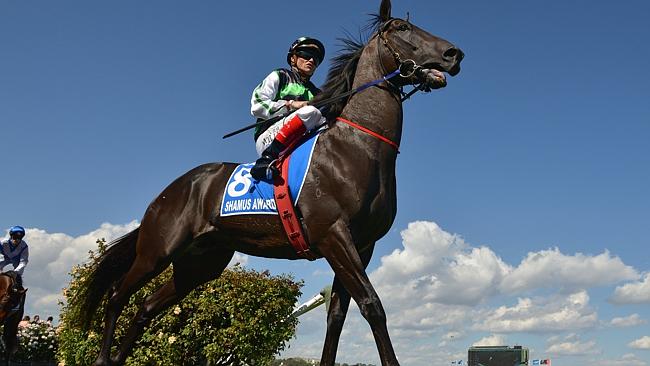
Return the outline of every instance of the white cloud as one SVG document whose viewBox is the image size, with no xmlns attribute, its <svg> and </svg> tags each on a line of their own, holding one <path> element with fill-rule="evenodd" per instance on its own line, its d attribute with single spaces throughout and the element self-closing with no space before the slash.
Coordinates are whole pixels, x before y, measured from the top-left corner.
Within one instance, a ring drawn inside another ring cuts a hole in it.
<svg viewBox="0 0 650 366">
<path fill-rule="evenodd" d="M 463 337 L 464 339 L 464 334 L 462 332 L 456 331 L 450 331 L 440 337 L 442 339 L 441 340 L 438 345 L 440 347 L 445 347 L 453 342 L 460 341 Z"/>
<path fill-rule="evenodd" d="M 460 236 L 446 232 L 433 222 L 418 221 L 410 223 L 401 233 L 403 247 L 381 258 L 381 265 L 370 276 L 378 291 L 386 301 L 401 308 L 409 308 L 437 304 L 475 306 L 497 295 L 511 295 L 543 288 L 560 289 L 564 292 L 573 293 L 590 287 L 608 285 L 639 278 L 638 272 L 607 251 L 595 256 L 581 254 L 565 255 L 558 248 L 531 253 L 515 268 L 505 262 L 488 247 L 470 247 Z"/>
<path fill-rule="evenodd" d="M 456 340 L 460 339 L 464 337 L 464 335 L 462 332 L 456 331 L 450 331 L 442 336 L 441 338 L 445 340 Z"/>
<path fill-rule="evenodd" d="M 635 326 L 647 323 L 647 321 L 641 318 L 640 315 L 635 313 L 630 315 L 626 317 L 615 317 L 610 321 L 610 325 L 617 327 L 628 327 Z"/>
<path fill-rule="evenodd" d="M 549 339 L 550 343 L 546 349 L 546 353 L 559 356 L 580 356 L 598 354 L 602 351 L 596 348 L 596 341 L 581 342 L 580 338 L 577 334 L 573 333 L 566 336 L 563 340 L 559 340 L 558 337 L 553 337 Z"/>
<path fill-rule="evenodd" d="M 633 354 L 624 354 L 621 358 L 617 360 L 607 359 L 603 359 L 599 358 L 588 361 L 586 364 L 596 366 L 645 366 L 649 364 L 639 358 Z"/>
<path fill-rule="evenodd" d="M 641 338 L 640 338 L 629 343 L 628 344 L 629 347 L 636 349 L 650 350 L 650 336 L 645 336 Z"/>
<path fill-rule="evenodd" d="M 30 252 L 29 261 L 24 273 L 24 283 L 28 290 L 25 313 L 29 315 L 39 314 L 43 318 L 49 315 L 57 316 L 60 310 L 58 302 L 62 300 L 61 290 L 68 285 L 70 279 L 69 273 L 73 266 L 88 261 L 88 251 L 97 249 L 96 241 L 103 238 L 109 242 L 131 231 L 140 224 L 136 221 L 121 225 L 116 225 L 104 222 L 99 228 L 88 233 L 75 237 L 62 233 L 50 233 L 37 228 L 28 228 L 25 239 L 28 243 Z M 248 262 L 248 256 L 236 254 L 230 264 L 238 262 L 244 265 Z"/>
<path fill-rule="evenodd" d="M 558 331 L 589 328 L 595 326 L 598 321 L 597 314 L 589 306 L 589 297 L 585 290 L 567 296 L 554 296 L 550 298 L 539 298 L 535 299 L 525 298 L 520 298 L 513 307 L 501 306 L 493 310 L 484 311 L 472 328 L 478 330 L 504 333 L 513 332 L 554 332 Z"/>
<path fill-rule="evenodd" d="M 381 266 L 371 274 L 371 279 L 383 296 L 389 296 L 388 301 L 405 305 L 417 303 L 435 303 L 451 305 L 475 305 L 495 294 L 499 283 L 510 268 L 487 247 L 469 248 L 459 236 L 450 234 L 444 231 L 434 222 L 411 222 L 407 229 L 402 231 L 403 249 L 397 249 L 381 259 Z"/>
<path fill-rule="evenodd" d="M 89 233 L 76 237 L 61 233 L 49 233 L 43 230 L 35 228 L 28 229 L 25 239 L 28 243 L 30 252 L 29 261 L 24 273 L 24 284 L 29 289 L 26 305 L 26 314 L 38 314 L 42 317 L 50 315 L 56 316 L 59 312 L 58 301 L 62 299 L 61 291 L 69 281 L 69 272 L 73 265 L 88 261 L 88 252 L 97 248 L 96 240 L 103 238 L 109 241 L 125 234 L 137 227 L 139 222 L 133 221 L 123 225 L 115 225 L 107 223 L 102 224 L 99 228 Z"/>
<path fill-rule="evenodd" d="M 529 253 L 516 269 L 510 272 L 504 279 L 500 289 L 506 293 L 516 293 L 538 288 L 559 288 L 565 291 L 572 291 L 597 286 L 610 285 L 623 281 L 636 279 L 640 276 L 635 269 L 624 264 L 620 258 L 611 256 L 608 250 L 596 256 L 590 256 L 579 253 L 571 256 L 561 253 L 558 248 Z"/>
<path fill-rule="evenodd" d="M 607 251 L 597 255 L 565 255 L 558 249 L 551 249 L 529 254 L 516 268 L 505 262 L 489 246 L 473 247 L 458 235 L 446 232 L 433 222 L 418 221 L 411 223 L 401 232 L 402 246 L 381 258 L 379 266 L 371 272 L 369 276 L 383 303 L 394 348 L 402 364 L 415 365 L 448 365 L 450 360 L 465 358 L 467 349 L 472 340 L 482 338 L 479 332 L 491 334 L 474 344 L 510 345 L 504 335 L 514 332 L 529 333 L 534 338 L 539 338 L 540 334 L 564 333 L 596 328 L 602 324 L 588 293 L 587 289 L 593 286 L 611 285 L 638 277 L 638 272 Z M 376 348 L 367 323 L 359 314 L 355 305 L 351 304 L 339 348 L 340 362 L 378 362 Z M 287 355 L 303 355 L 317 358 L 321 351 L 325 330 L 325 321 L 323 313 L 318 320 L 300 326 L 297 336 L 287 351 Z M 586 358 L 600 353 L 595 340 L 582 341 L 578 332 L 568 336 L 552 338 L 546 346 L 530 344 L 531 349 L 547 349 L 562 357 Z M 631 315 L 611 321 L 611 326 L 644 322 L 640 317 Z M 513 294 L 531 291 L 530 295 L 512 299 Z M 525 276 L 531 283 L 518 281 L 516 276 Z"/>
<path fill-rule="evenodd" d="M 506 338 L 502 335 L 497 334 L 493 334 L 491 335 L 483 338 L 477 341 L 472 345 L 474 346 L 501 346 L 508 345 Z"/>
<path fill-rule="evenodd" d="M 650 273 L 646 273 L 641 281 L 626 284 L 616 288 L 614 294 L 610 299 L 611 302 L 617 304 L 650 304 Z"/>
</svg>

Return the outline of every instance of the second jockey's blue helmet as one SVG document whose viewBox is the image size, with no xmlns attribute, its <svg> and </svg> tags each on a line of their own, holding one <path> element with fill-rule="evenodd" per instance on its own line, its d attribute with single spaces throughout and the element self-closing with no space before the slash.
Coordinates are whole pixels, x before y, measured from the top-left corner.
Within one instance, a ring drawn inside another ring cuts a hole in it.
<svg viewBox="0 0 650 366">
<path fill-rule="evenodd" d="M 25 233 L 25 229 L 21 226 L 14 226 L 10 228 L 9 232 L 10 236 L 15 236 L 24 237 Z"/>
</svg>

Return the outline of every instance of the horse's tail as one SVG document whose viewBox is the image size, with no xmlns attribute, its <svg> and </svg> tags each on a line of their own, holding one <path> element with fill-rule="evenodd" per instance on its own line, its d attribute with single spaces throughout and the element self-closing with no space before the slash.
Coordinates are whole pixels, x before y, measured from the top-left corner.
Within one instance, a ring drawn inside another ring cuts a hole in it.
<svg viewBox="0 0 650 366">
<path fill-rule="evenodd" d="M 83 291 L 77 292 L 75 302 L 79 304 L 78 309 L 79 320 L 83 328 L 87 329 L 90 325 L 94 317 L 96 311 L 100 303 L 111 287 L 121 279 L 131 266 L 135 259 L 136 253 L 136 244 L 139 233 L 139 227 L 110 243 L 107 250 L 97 259 L 96 263 L 90 273 L 86 275 L 82 285 Z"/>
</svg>

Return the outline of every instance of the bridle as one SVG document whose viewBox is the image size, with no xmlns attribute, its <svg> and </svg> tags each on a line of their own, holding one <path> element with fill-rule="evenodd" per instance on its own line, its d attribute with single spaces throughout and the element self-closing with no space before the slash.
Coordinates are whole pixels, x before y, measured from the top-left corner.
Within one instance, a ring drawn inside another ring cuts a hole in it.
<svg viewBox="0 0 650 366">
<path fill-rule="evenodd" d="M 386 82 L 388 91 L 401 103 L 407 100 L 415 93 L 419 91 L 429 92 L 432 88 L 425 84 L 425 81 L 411 82 L 410 79 L 415 76 L 417 79 L 421 79 L 424 68 L 411 59 L 403 59 L 391 44 L 386 35 L 386 30 L 390 24 L 399 18 L 391 18 L 379 26 L 378 32 L 374 35 L 377 39 L 377 54 L 383 77 L 366 84 L 356 90 L 350 91 L 355 93 L 371 86 L 383 87 L 379 85 L 382 82 Z M 389 145 L 399 153 L 399 144 L 374 131 L 339 116 L 336 120 L 347 124 Z M 381 43 L 386 47 L 391 54 L 398 68 L 391 73 L 387 73 L 381 54 Z M 390 80 L 399 77 L 406 81 L 405 85 L 413 85 L 415 88 L 408 93 L 403 92 L 403 85 L 397 85 Z M 405 40 L 415 50 L 417 47 Z"/>
<path fill-rule="evenodd" d="M 393 21 L 400 20 L 399 18 L 391 18 L 379 25 L 378 30 L 368 42 L 368 45 L 375 37 L 377 40 L 377 53 L 382 73 L 382 77 L 364 84 L 348 91 L 320 101 L 312 105 L 319 109 L 324 107 L 340 99 L 345 98 L 358 93 L 370 87 L 375 86 L 389 91 L 401 103 L 407 100 L 415 93 L 419 91 L 429 92 L 431 89 L 422 79 L 426 79 L 423 74 L 424 68 L 411 59 L 403 59 L 391 44 L 386 35 L 386 30 Z M 223 136 L 224 139 L 233 136 L 262 124 L 272 124 L 288 116 L 291 113 L 287 113 L 259 121 L 229 133 Z M 395 61 L 397 69 L 389 73 L 386 70 L 381 53 L 382 44 L 388 49 Z M 391 79 L 400 77 L 406 81 L 403 85 L 396 85 Z M 414 85 L 414 89 L 407 93 L 403 91 L 404 85 Z M 413 49 L 418 49 L 414 45 L 407 41 L 404 42 L 410 44 Z M 414 82 L 410 80 L 414 76 L 419 80 Z M 388 86 L 387 88 L 380 85 L 385 82 Z M 406 23 L 410 24 L 407 18 Z"/>
<path fill-rule="evenodd" d="M 417 79 L 421 79 L 421 74 L 424 68 L 416 63 L 413 59 L 405 59 L 404 61 L 400 55 L 391 44 L 386 34 L 386 30 L 393 21 L 399 20 L 399 18 L 390 18 L 378 27 L 378 31 L 376 35 L 377 41 L 377 53 L 381 69 L 383 74 L 387 74 L 385 65 L 381 56 L 381 43 L 390 52 L 397 66 L 399 73 L 396 77 L 400 77 L 406 81 L 405 85 L 413 85 L 415 88 L 408 93 L 403 92 L 403 85 L 397 85 L 388 79 L 386 79 L 390 91 L 400 97 L 400 101 L 403 102 L 410 98 L 413 94 L 419 91 L 423 91 L 427 92 L 432 91 L 430 87 L 426 86 L 424 81 L 414 82 L 409 81 L 414 75 Z M 409 42 L 405 41 L 415 49 L 418 49 Z M 407 19 L 406 22 L 410 24 Z"/>
<path fill-rule="evenodd" d="M 15 296 L 19 293 L 16 288 L 16 283 L 13 277 L 5 273 L 0 273 L 0 276 L 6 276 L 9 280 L 9 284 L 5 293 L 0 299 L 0 311 L 5 311 L 5 319 L 13 314 L 18 311 L 17 307 L 20 303 L 21 300 L 19 296 Z M 10 309 L 4 309 L 8 307 Z"/>
</svg>

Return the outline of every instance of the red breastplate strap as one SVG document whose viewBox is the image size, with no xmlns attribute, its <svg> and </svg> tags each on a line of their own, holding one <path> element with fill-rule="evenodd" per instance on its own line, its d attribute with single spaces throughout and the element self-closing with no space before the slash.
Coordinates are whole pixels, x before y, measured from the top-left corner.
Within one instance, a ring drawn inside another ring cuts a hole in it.
<svg viewBox="0 0 650 366">
<path fill-rule="evenodd" d="M 316 255 L 310 250 L 300 222 L 291 199 L 288 183 L 288 171 L 290 156 L 285 157 L 287 158 L 281 160 L 281 175 L 274 179 L 274 193 L 277 209 L 285 232 L 290 243 L 298 255 L 309 260 L 313 260 L 317 259 Z"/>
<path fill-rule="evenodd" d="M 399 152 L 399 145 L 393 141 L 373 131 L 358 124 L 343 118 L 337 116 L 336 120 L 343 122 L 355 128 L 376 138 L 388 144 L 394 148 Z"/>
</svg>

